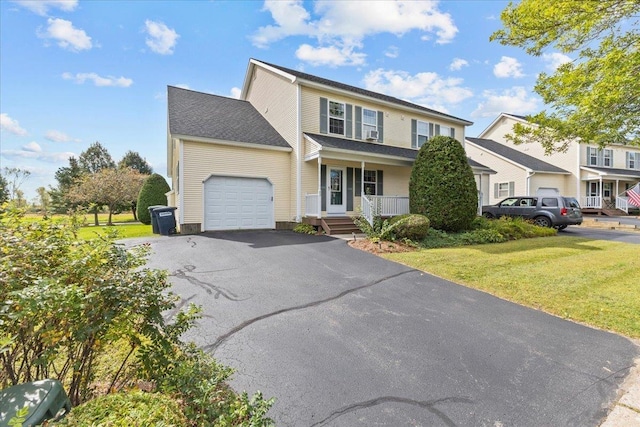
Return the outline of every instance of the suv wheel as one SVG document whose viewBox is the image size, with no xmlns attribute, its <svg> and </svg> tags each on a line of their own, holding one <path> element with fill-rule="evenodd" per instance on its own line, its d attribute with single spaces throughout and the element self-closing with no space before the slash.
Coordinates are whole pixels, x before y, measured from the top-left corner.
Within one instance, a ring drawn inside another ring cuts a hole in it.
<svg viewBox="0 0 640 427">
<path fill-rule="evenodd" d="M 551 227 L 552 224 L 551 223 L 550 219 L 544 216 L 539 216 L 535 218 L 534 219 L 534 223 L 539 226 L 542 227 Z"/>
<path fill-rule="evenodd" d="M 483 217 L 488 219 L 492 219 L 494 217 L 491 213 L 487 212 L 486 212 L 482 214 Z"/>
</svg>

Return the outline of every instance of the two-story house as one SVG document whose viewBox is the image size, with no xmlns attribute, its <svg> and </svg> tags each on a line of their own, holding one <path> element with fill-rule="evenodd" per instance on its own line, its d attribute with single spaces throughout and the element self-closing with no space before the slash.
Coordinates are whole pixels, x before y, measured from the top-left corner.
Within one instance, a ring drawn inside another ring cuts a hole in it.
<svg viewBox="0 0 640 427">
<path fill-rule="evenodd" d="M 640 147 L 615 144 L 602 148 L 586 143 L 570 143 L 566 151 L 545 155 L 544 150 L 539 144 L 524 144 L 516 145 L 506 140 L 506 135 L 512 133 L 514 123 L 530 125 L 524 117 L 512 114 L 501 113 L 477 138 L 467 138 L 465 149 L 470 158 L 489 167 L 498 172 L 490 177 L 492 190 L 490 196 L 490 203 L 495 203 L 506 197 L 514 195 L 534 195 L 541 188 L 556 188 L 564 195 L 578 198 L 585 212 L 610 213 L 620 214 L 620 210 L 627 212 L 630 206 L 626 191 L 636 185 L 640 180 Z"/>
<path fill-rule="evenodd" d="M 396 98 L 260 61 L 250 59 L 239 100 L 172 87 L 168 87 L 168 174 L 172 180 L 172 191 L 168 194 L 170 204 L 177 207 L 178 223 L 182 234 L 213 230 L 255 228 L 286 228 L 295 222 L 306 221 L 331 231 L 330 219 L 347 217 L 359 213 L 376 213 L 389 216 L 408 212 L 408 184 L 412 166 L 419 148 L 435 135 L 449 135 L 464 143 L 465 129 L 471 122 Z M 480 194 L 488 198 L 490 169 L 470 159 Z"/>
</svg>

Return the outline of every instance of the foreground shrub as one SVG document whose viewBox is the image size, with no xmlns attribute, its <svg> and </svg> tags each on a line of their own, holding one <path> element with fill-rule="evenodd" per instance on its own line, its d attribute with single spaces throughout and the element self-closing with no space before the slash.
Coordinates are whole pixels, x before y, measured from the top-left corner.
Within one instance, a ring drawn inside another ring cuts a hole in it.
<svg viewBox="0 0 640 427">
<path fill-rule="evenodd" d="M 412 241 L 422 241 L 427 235 L 429 230 L 430 222 L 426 216 L 417 214 L 407 214 L 394 217 L 389 220 L 390 224 L 395 226 L 393 232 L 396 239 L 408 239 Z"/>
<path fill-rule="evenodd" d="M 317 232 L 316 228 L 312 225 L 307 223 L 298 223 L 293 229 L 294 232 L 304 234 L 308 234 L 312 235 L 317 233 Z"/>
<path fill-rule="evenodd" d="M 150 206 L 167 204 L 167 198 L 165 194 L 171 190 L 165 179 L 161 175 L 154 173 L 146 179 L 139 193 L 136 207 L 138 220 L 144 224 L 148 225 L 151 224 L 151 217 L 148 210 Z"/>
<path fill-rule="evenodd" d="M 88 426 L 99 427 L 160 426 L 185 426 L 189 424 L 178 402 L 169 396 L 159 393 L 147 393 L 140 391 L 122 392 L 99 397 L 81 405 L 73 408 L 69 415 L 59 422 L 55 423 L 56 426 L 81 427 Z"/>
</svg>

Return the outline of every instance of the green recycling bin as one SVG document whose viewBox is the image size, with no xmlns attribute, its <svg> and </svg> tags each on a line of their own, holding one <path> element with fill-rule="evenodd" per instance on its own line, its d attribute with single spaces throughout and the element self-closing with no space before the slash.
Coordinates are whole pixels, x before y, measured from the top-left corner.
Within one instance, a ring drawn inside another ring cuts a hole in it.
<svg viewBox="0 0 640 427">
<path fill-rule="evenodd" d="M 159 231 L 160 234 L 168 236 L 168 235 L 176 233 L 176 222 L 174 212 L 177 208 L 173 207 L 166 206 L 164 207 L 155 208 L 153 212 L 157 219 Z"/>
<path fill-rule="evenodd" d="M 150 215 L 153 234 L 160 234 L 157 218 L 156 214 L 152 211 L 157 208 L 162 208 L 167 207 L 164 205 L 153 205 L 148 207 L 148 210 Z"/>
<path fill-rule="evenodd" d="M 28 410 L 23 426 L 33 426 L 38 425 L 47 420 L 60 418 L 68 413 L 71 409 L 71 403 L 60 381 L 49 379 L 44 380 L 19 384 L 0 391 L 0 426 L 8 426 L 10 420 L 16 416 L 17 412 L 26 406 Z"/>
</svg>

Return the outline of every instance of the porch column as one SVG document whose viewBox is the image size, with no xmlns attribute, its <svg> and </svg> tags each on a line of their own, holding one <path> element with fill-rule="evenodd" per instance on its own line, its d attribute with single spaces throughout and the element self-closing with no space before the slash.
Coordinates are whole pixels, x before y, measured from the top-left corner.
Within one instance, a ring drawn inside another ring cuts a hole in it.
<svg viewBox="0 0 640 427">
<path fill-rule="evenodd" d="M 318 185 L 317 192 L 318 197 L 317 200 L 318 207 L 317 208 L 317 218 L 321 218 L 322 207 L 322 203 L 321 180 L 322 180 L 321 173 L 321 169 L 322 163 L 321 156 L 319 153 L 318 158 L 318 163 L 317 174 L 318 182 L 317 180 Z"/>
<path fill-rule="evenodd" d="M 597 208 L 602 209 L 603 207 L 603 182 L 602 175 L 600 175 L 599 178 L 599 207 Z"/>
<path fill-rule="evenodd" d="M 363 210 L 363 206 L 364 186 L 364 176 L 365 162 L 363 161 L 361 161 L 361 186 L 360 190 L 361 198 L 361 211 Z"/>
</svg>

